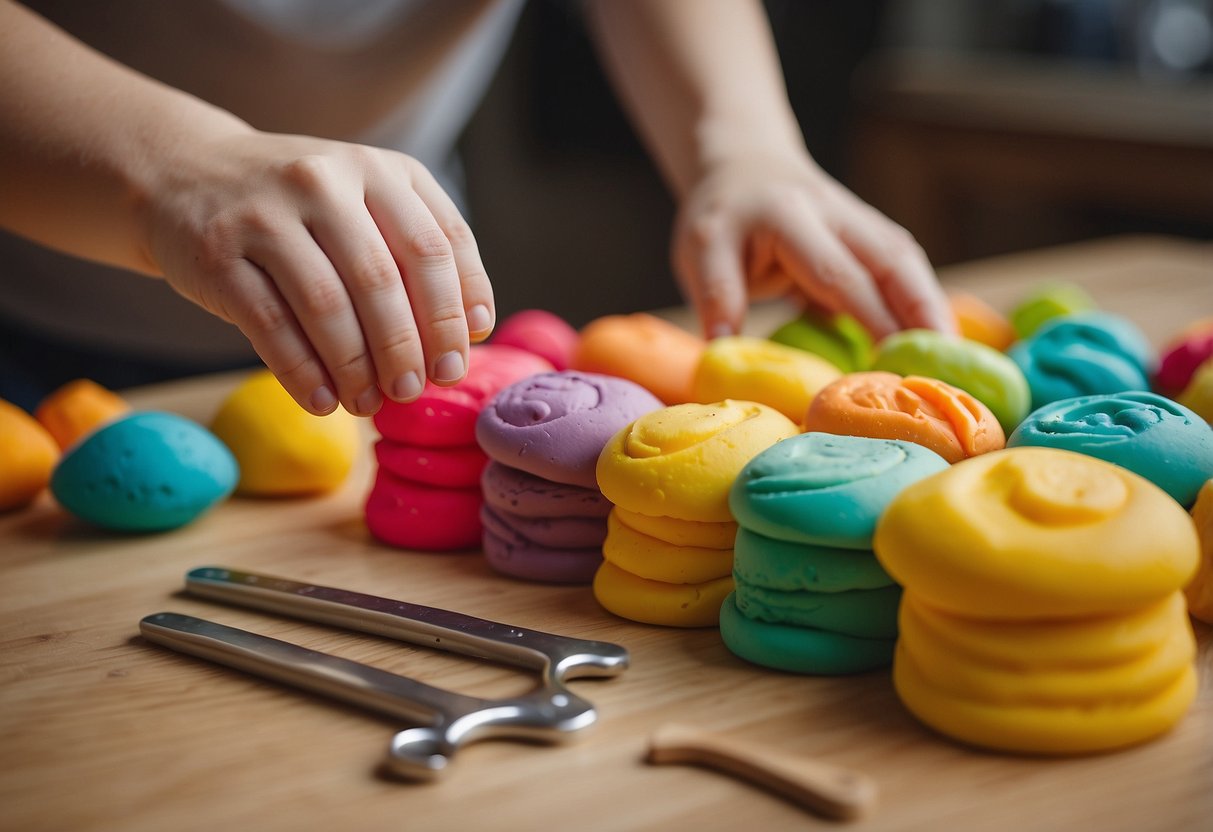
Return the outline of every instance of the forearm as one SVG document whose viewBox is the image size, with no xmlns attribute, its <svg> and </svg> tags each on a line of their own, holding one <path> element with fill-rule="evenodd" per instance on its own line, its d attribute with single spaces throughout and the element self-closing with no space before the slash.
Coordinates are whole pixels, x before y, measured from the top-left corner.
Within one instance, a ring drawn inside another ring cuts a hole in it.
<svg viewBox="0 0 1213 832">
<path fill-rule="evenodd" d="M 68 253 L 147 273 L 161 271 L 149 252 L 145 210 L 148 195 L 189 149 L 191 143 L 250 129 L 236 117 L 139 74 L 86 47 L 23 7 L 0 0 L 0 193 L 0 226 Z"/>
<path fill-rule="evenodd" d="M 769 27 L 760 4 L 751 0 L 597 0 L 590 5 L 590 22 L 611 78 L 672 189 L 681 196 L 711 168 L 723 160 L 743 154 L 784 153 L 791 147 L 804 154 L 803 140 L 789 105 Z"/>
</svg>

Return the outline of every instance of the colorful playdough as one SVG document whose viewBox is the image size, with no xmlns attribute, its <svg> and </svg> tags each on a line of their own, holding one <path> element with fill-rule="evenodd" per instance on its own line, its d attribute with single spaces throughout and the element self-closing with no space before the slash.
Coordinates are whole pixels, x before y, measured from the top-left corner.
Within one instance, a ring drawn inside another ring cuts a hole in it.
<svg viewBox="0 0 1213 832">
<path fill-rule="evenodd" d="M 824 358 L 843 372 L 854 372 L 866 369 L 870 363 L 873 343 L 870 335 L 857 320 L 846 314 L 831 315 L 807 309 L 798 317 L 779 327 L 768 337 L 771 341 L 806 351 Z"/>
<path fill-rule="evenodd" d="M 784 440 L 747 463 L 731 488 L 730 505 L 741 527 L 736 537 L 734 568 L 735 592 L 724 601 L 721 613 L 721 633 L 726 645 L 737 655 L 755 663 L 789 671 L 828 674 L 858 672 L 888 665 L 892 661 L 900 589 L 876 560 L 871 550 L 871 535 L 882 510 L 908 484 L 947 468 L 948 463 L 935 453 L 911 442 L 811 433 Z"/>
<path fill-rule="evenodd" d="M 1184 589 L 1188 609 L 1192 616 L 1206 623 L 1213 624 L 1213 479 L 1210 479 L 1202 488 L 1192 509 L 1192 516 L 1201 545 L 1201 555 L 1197 573 Z"/>
<path fill-rule="evenodd" d="M 1005 351 L 1018 337 L 1016 331 L 1006 317 L 978 297 L 964 292 L 954 292 L 949 295 L 950 305 L 960 333 L 963 337 L 983 344 L 999 351 Z"/>
<path fill-rule="evenodd" d="M 1013 309 L 1010 316 L 1011 323 L 1020 339 L 1031 337 L 1045 323 L 1057 318 L 1093 310 L 1097 307 L 1094 300 L 1082 287 L 1075 284 L 1063 282 L 1043 284 L 1032 292 Z"/>
<path fill-rule="evenodd" d="M 160 412 L 138 412 L 108 423 L 72 447 L 55 469 L 50 484 L 55 499 L 72 514 L 98 526 L 121 531 L 161 531 L 176 528 L 193 521 L 232 492 L 240 476 L 236 460 L 224 444 L 204 428 L 181 416 Z"/>
<path fill-rule="evenodd" d="M 981 343 L 928 330 L 916 329 L 902 331 L 889 336 L 879 344 L 872 368 L 905 376 L 924 376 L 938 379 L 967 392 L 986 405 L 998 420 L 1005 433 L 1009 433 L 1029 411 L 1031 396 L 1027 381 L 1019 367 L 1004 354 Z"/>
<path fill-rule="evenodd" d="M 488 459 L 476 443 L 476 421 L 483 407 L 505 387 L 533 374 L 552 371 L 551 363 L 535 354 L 506 345 L 478 345 L 470 348 L 468 375 L 454 387 L 439 387 L 428 383 L 419 399 L 406 404 L 386 402 L 373 420 L 383 436 L 374 447 L 380 468 L 366 505 L 366 521 L 369 530 L 380 540 L 400 548 L 439 551 L 475 548 L 481 538 L 480 510 L 483 500 L 478 480 Z"/>
<path fill-rule="evenodd" d="M 1168 343 L 1161 354 L 1155 380 L 1158 389 L 1167 396 L 1174 396 L 1184 390 L 1189 384 L 1198 367 L 1213 357 L 1213 317 L 1200 320 L 1187 327 Z"/>
<path fill-rule="evenodd" d="M 130 411 L 130 405 L 118 395 L 88 379 L 78 379 L 62 386 L 43 399 L 35 411 L 35 417 L 55 439 L 61 448 L 65 449 L 100 426 Z"/>
<path fill-rule="evenodd" d="M 968 393 L 939 380 L 918 376 L 901 377 L 893 373 L 872 371 L 846 375 L 824 388 L 811 403 L 804 423 L 805 431 L 909 441 L 930 449 L 951 462 L 1002 448 L 1005 443 L 1005 435 L 997 420 L 987 407 Z"/>
<path fill-rule="evenodd" d="M 601 452 L 596 473 L 603 495 L 614 504 L 603 549 L 605 561 L 594 577 L 594 595 L 604 608 L 619 616 L 646 623 L 683 627 L 716 626 L 723 600 L 732 590 L 733 533 L 737 530 L 728 506 L 728 493 L 734 479 L 747 462 L 771 445 L 796 435 L 798 426 L 777 411 L 759 403 L 727 401 L 710 404 L 682 404 L 647 414 L 617 433 Z"/>
<path fill-rule="evenodd" d="M 227 396 L 212 421 L 211 430 L 232 452 L 241 468 L 237 490 L 240 494 L 266 496 L 295 496 L 322 493 L 334 490 L 346 480 L 361 446 L 357 419 L 343 410 L 321 417 L 306 412 L 291 398 L 272 373 L 267 370 L 253 373 Z"/>
<path fill-rule="evenodd" d="M 490 565 L 501 572 L 524 579 L 564 583 L 590 582 L 602 561 L 601 549 L 608 530 L 598 497 L 595 469 L 601 451 L 614 434 L 645 414 L 662 408 L 661 402 L 644 388 L 626 379 L 576 371 L 536 374 L 500 391 L 481 412 L 476 425 L 477 441 L 494 463 L 494 474 L 485 477 L 484 549 Z M 519 511 L 502 496 L 510 491 L 511 477 L 513 483 L 540 482 L 530 494 L 530 504 Z M 590 510 L 573 514 L 577 503 L 584 504 Z M 538 504 L 546 504 L 546 513 L 534 511 Z"/>
<path fill-rule="evenodd" d="M 910 711 L 934 729 L 965 742 L 996 749 L 1030 753 L 1069 754 L 1101 751 L 1141 742 L 1165 732 L 1181 718 L 1196 693 L 1195 644 L 1179 592 L 1197 568 L 1198 544 L 1190 519 L 1176 502 L 1142 477 L 1109 463 L 1060 449 L 1017 447 L 971 459 L 905 489 L 890 505 L 878 524 L 874 545 L 881 564 L 904 588 L 894 669 L 896 691 Z"/>
<path fill-rule="evenodd" d="M 765 339 L 740 336 L 732 336 L 713 339 L 703 351 L 692 382 L 692 394 L 695 401 L 707 403 L 729 399 L 756 401 L 774 408 L 793 421 L 800 422 L 814 396 L 824 387 L 841 376 L 838 368 L 821 357 Z"/>
<path fill-rule="evenodd" d="M 1153 367 L 1153 352 L 1143 334 L 1127 319 L 1101 312 L 1088 312 L 1054 319 L 1046 323 L 1030 338 L 1012 346 L 1007 355 L 1021 368 L 1031 390 L 1032 410 L 1052 402 L 1077 396 L 1149 390 L 1148 377 Z"/>
<path fill-rule="evenodd" d="M 1009 447 L 1027 446 L 1050 447 L 1078 452 L 1119 465 L 1148 479 L 1186 507 L 1193 503 L 1202 485 L 1213 476 L 1213 428 L 1191 410 L 1158 394 L 1147 392 L 1125 392 L 1065 399 L 1045 406 L 1033 412 L 1013 433 L 1007 443 Z"/>
<path fill-rule="evenodd" d="M 570 366 L 574 369 L 624 378 L 641 385 L 668 405 L 692 401 L 691 381 L 705 345 L 703 339 L 663 319 L 643 312 L 629 315 L 613 315 L 596 319 L 583 328 Z"/>
<path fill-rule="evenodd" d="M 0 512 L 25 507 L 48 485 L 54 467 L 60 456 L 60 446 L 40 423 L 22 409 L 4 400 L 0 400 Z"/>
<path fill-rule="evenodd" d="M 1209 422 L 1213 423 L 1213 357 L 1200 365 L 1188 385 L 1176 400 Z"/>
<path fill-rule="evenodd" d="M 548 361 L 557 370 L 568 369 L 579 338 L 577 331 L 562 318 L 548 311 L 537 309 L 526 309 L 510 315 L 496 327 L 492 339 L 492 344 L 510 346 L 536 354 Z"/>
</svg>

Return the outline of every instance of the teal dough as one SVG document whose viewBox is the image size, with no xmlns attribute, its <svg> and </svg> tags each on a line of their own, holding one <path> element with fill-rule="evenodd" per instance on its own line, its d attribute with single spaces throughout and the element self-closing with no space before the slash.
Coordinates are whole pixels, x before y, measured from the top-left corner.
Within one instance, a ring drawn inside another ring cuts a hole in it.
<svg viewBox="0 0 1213 832">
<path fill-rule="evenodd" d="M 740 528 L 735 539 L 734 576 L 737 581 L 760 587 L 787 591 L 806 590 L 825 593 L 875 589 L 895 584 L 871 551 L 833 548 L 777 540 Z"/>
<path fill-rule="evenodd" d="M 902 588 L 896 585 L 877 589 L 826 593 L 803 590 L 780 591 L 738 582 L 734 593 L 736 606 L 746 617 L 764 622 L 811 628 L 863 638 L 895 638 L 898 632 L 897 617 Z"/>
<path fill-rule="evenodd" d="M 948 469 L 948 463 L 936 453 L 920 445 L 903 441 L 844 436 L 812 432 L 785 439 L 758 455 L 743 468 L 730 491 L 729 506 L 741 527 L 771 538 L 831 547 L 870 550 L 875 524 L 887 505 L 907 486 L 927 476 Z"/>
<path fill-rule="evenodd" d="M 720 630 L 723 641 L 732 653 L 752 663 L 775 669 L 797 673 L 835 675 L 855 673 L 887 667 L 892 664 L 895 639 L 889 638 L 874 639 L 853 637 L 811 628 L 761 622 L 748 618 L 739 611 L 733 593 L 723 601 L 720 616 Z"/>
<path fill-rule="evenodd" d="M 1006 446 L 1041 446 L 1073 451 L 1119 465 L 1153 482 L 1187 508 L 1193 504 L 1204 482 L 1213 477 L 1213 428 L 1193 411 L 1165 397 L 1149 392 L 1140 391 L 1067 398 L 1044 406 L 1032 413 L 1010 436 Z"/>
</svg>

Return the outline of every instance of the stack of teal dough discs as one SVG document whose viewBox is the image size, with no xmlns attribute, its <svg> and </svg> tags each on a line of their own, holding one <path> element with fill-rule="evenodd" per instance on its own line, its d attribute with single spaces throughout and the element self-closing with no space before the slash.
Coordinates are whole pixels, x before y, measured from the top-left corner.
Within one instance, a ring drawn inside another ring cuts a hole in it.
<svg viewBox="0 0 1213 832">
<path fill-rule="evenodd" d="M 755 457 L 740 473 L 730 493 L 730 508 L 740 526 L 735 543 L 734 576 L 736 588 L 723 602 L 720 617 L 721 638 L 733 653 L 756 664 L 792 672 L 843 675 L 891 665 L 897 630 L 897 613 L 901 590 L 875 559 L 871 539 L 880 514 L 899 492 L 912 483 L 948 468 L 948 463 L 935 452 L 906 441 L 807 433 L 784 440 Z"/>
</svg>

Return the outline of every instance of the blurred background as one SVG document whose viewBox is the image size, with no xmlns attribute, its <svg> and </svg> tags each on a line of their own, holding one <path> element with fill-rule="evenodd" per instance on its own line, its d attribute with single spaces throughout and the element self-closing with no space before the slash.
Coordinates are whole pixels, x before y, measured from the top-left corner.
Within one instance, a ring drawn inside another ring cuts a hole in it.
<svg viewBox="0 0 1213 832">
<path fill-rule="evenodd" d="M 1141 232 L 1213 239 L 1213 0 L 766 0 L 791 97 L 812 154 L 826 170 L 915 234 L 936 265 L 1107 235 Z M 534 0 L 528 5 L 509 54 L 462 142 L 470 214 L 504 314 L 531 305 L 549 308 L 579 325 L 598 315 L 679 303 L 666 253 L 674 205 L 611 95 L 573 2 Z"/>
</svg>

